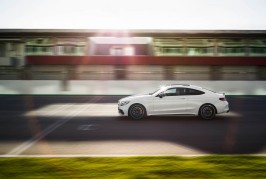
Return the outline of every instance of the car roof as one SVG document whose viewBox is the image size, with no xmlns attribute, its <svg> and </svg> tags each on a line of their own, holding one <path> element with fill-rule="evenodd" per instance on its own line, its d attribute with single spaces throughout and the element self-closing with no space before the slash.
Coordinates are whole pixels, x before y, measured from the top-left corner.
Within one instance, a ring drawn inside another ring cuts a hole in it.
<svg viewBox="0 0 266 179">
<path fill-rule="evenodd" d="M 187 84 L 172 84 L 167 86 L 168 87 L 186 87 L 199 88 L 203 88 L 198 86 Z"/>
</svg>

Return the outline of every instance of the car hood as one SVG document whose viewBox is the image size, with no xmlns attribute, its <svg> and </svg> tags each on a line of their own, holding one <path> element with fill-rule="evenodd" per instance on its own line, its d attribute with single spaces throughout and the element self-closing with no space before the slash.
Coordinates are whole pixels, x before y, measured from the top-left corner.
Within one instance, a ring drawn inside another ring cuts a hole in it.
<svg viewBox="0 0 266 179">
<path fill-rule="evenodd" d="M 145 98 L 152 96 L 148 94 L 137 94 L 139 95 L 134 95 L 123 98 L 118 101 L 127 101 L 128 99 L 128 101 L 136 99 Z"/>
</svg>

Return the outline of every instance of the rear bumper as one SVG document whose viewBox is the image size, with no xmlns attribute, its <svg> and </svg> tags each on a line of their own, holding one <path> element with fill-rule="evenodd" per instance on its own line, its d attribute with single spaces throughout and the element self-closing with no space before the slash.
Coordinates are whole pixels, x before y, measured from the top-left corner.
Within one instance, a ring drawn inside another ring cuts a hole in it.
<svg viewBox="0 0 266 179">
<path fill-rule="evenodd" d="M 222 103 L 217 104 L 216 109 L 217 107 L 217 114 L 222 113 L 228 113 L 230 111 L 228 102 L 226 101 L 224 102 L 220 102 Z"/>
</svg>

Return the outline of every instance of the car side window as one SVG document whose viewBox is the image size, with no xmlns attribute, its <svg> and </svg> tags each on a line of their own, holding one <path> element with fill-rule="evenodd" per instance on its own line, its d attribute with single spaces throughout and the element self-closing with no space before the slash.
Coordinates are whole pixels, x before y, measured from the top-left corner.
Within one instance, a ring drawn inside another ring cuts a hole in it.
<svg viewBox="0 0 266 179">
<path fill-rule="evenodd" d="M 172 88 L 168 89 L 164 92 L 165 96 L 176 96 L 176 88 Z"/>
<path fill-rule="evenodd" d="M 171 88 L 169 89 L 164 92 L 165 96 L 176 96 L 185 95 L 185 88 Z"/>
<path fill-rule="evenodd" d="M 185 88 L 177 88 L 176 94 L 177 96 L 186 95 L 185 92 Z"/>
<path fill-rule="evenodd" d="M 186 95 L 200 95 L 204 94 L 204 92 L 199 90 L 188 88 L 186 88 Z"/>
</svg>

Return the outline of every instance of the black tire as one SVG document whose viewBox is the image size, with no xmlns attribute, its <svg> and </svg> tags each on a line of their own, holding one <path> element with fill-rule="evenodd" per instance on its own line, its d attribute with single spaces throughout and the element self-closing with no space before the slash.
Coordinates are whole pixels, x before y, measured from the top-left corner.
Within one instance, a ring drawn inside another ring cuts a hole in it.
<svg viewBox="0 0 266 179">
<path fill-rule="evenodd" d="M 129 108 L 128 113 L 128 114 L 131 119 L 138 120 L 143 119 L 146 115 L 146 110 L 144 106 L 140 104 L 134 104 Z"/>
<path fill-rule="evenodd" d="M 214 119 L 215 115 L 216 115 L 216 111 L 214 106 L 210 104 L 205 104 L 201 106 L 199 110 L 199 115 L 202 119 L 206 120 L 210 120 Z"/>
</svg>

